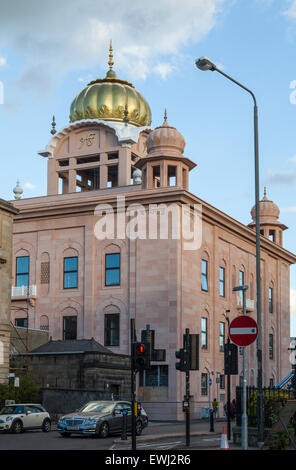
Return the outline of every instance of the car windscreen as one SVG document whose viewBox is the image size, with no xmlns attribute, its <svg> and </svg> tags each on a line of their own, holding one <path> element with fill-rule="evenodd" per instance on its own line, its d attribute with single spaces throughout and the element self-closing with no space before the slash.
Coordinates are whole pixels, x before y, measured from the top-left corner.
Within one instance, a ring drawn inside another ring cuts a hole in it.
<svg viewBox="0 0 296 470">
<path fill-rule="evenodd" d="M 0 415 L 13 414 L 19 414 L 24 413 L 24 407 L 22 406 L 6 406 L 0 411 Z"/>
<path fill-rule="evenodd" d="M 107 413 L 112 411 L 114 407 L 114 403 L 102 402 L 96 403 L 89 403 L 80 408 L 79 412 L 94 413 Z"/>
</svg>

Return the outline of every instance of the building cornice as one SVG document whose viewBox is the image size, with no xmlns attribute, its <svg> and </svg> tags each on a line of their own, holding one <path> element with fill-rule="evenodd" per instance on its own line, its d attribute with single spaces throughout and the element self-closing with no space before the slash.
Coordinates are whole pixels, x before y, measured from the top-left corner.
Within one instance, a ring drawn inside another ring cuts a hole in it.
<svg viewBox="0 0 296 470">
<path fill-rule="evenodd" d="M 124 196 L 126 205 L 134 203 L 145 205 L 167 203 L 175 203 L 188 204 L 192 207 L 196 204 L 202 205 L 202 216 L 204 221 L 217 226 L 253 245 L 255 255 L 256 234 L 254 230 L 221 211 L 193 194 L 181 188 L 172 187 L 153 189 L 147 189 L 143 190 L 140 185 L 134 185 L 125 187 L 110 189 L 81 193 L 76 193 L 52 196 L 46 196 L 28 199 L 22 199 L 14 202 L 14 204 L 20 212 L 15 217 L 16 224 L 20 221 L 25 221 L 40 220 L 50 217 L 57 217 L 93 214 L 95 209 L 98 204 L 109 204 L 116 207 L 118 196 Z M 265 237 L 261 235 L 261 246 L 262 250 L 281 258 L 290 264 L 296 264 L 296 255 L 295 255 L 279 245 L 269 240 Z"/>
</svg>

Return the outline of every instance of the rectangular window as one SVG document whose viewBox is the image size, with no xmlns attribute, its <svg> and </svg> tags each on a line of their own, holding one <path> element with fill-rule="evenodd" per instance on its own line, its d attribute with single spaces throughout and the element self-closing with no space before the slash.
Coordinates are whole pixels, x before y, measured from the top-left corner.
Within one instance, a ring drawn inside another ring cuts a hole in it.
<svg viewBox="0 0 296 470">
<path fill-rule="evenodd" d="M 16 318 L 15 321 L 15 325 L 16 327 L 20 327 L 27 328 L 28 326 L 28 322 L 27 318 Z"/>
<path fill-rule="evenodd" d="M 202 290 L 208 292 L 208 261 L 203 259 L 202 258 L 201 265 L 201 276 Z"/>
<path fill-rule="evenodd" d="M 201 395 L 203 396 L 207 396 L 208 394 L 208 374 L 206 373 L 202 373 L 201 376 Z"/>
<path fill-rule="evenodd" d="M 105 286 L 119 286 L 120 284 L 120 253 L 113 253 L 111 254 L 106 254 L 105 259 Z"/>
<path fill-rule="evenodd" d="M 141 371 L 140 376 L 140 386 L 143 387 L 168 387 L 168 365 L 153 365 L 147 370 Z"/>
<path fill-rule="evenodd" d="M 239 274 L 239 286 L 243 286 L 244 284 L 244 271 L 241 271 L 240 269 Z"/>
<path fill-rule="evenodd" d="M 203 349 L 207 349 L 207 318 L 202 317 L 201 320 L 201 348 Z"/>
<path fill-rule="evenodd" d="M 275 242 L 275 230 L 269 230 L 269 240 L 273 242 Z"/>
<path fill-rule="evenodd" d="M 64 316 L 63 319 L 63 340 L 76 340 L 77 338 L 77 316 Z"/>
<path fill-rule="evenodd" d="M 177 182 L 177 167 L 168 165 L 168 186 L 176 186 Z"/>
<path fill-rule="evenodd" d="M 220 297 L 225 297 L 225 268 L 221 267 L 220 266 L 219 273 L 219 293 Z"/>
<path fill-rule="evenodd" d="M 272 377 L 269 382 L 269 386 L 270 388 L 274 388 L 274 380 Z"/>
<path fill-rule="evenodd" d="M 108 176 L 107 187 L 117 187 L 118 185 L 118 166 L 116 165 L 111 165 L 113 166 L 108 166 Z"/>
<path fill-rule="evenodd" d="M 219 327 L 219 344 L 220 352 L 224 352 L 225 334 L 225 324 L 224 322 L 220 322 Z"/>
<path fill-rule="evenodd" d="M 119 346 L 119 324 L 120 326 L 119 318 L 119 314 L 115 313 L 117 314 L 105 314 L 105 346 Z"/>
<path fill-rule="evenodd" d="M 78 288 L 78 257 L 67 257 L 65 258 L 64 259 L 64 289 Z"/>
<path fill-rule="evenodd" d="M 220 375 L 220 389 L 223 389 L 224 391 L 225 387 L 225 375 Z"/>
<path fill-rule="evenodd" d="M 29 256 L 22 256 L 16 258 L 16 286 L 18 287 L 25 286 L 29 287 Z"/>
<path fill-rule="evenodd" d="M 269 313 L 273 313 L 273 288 L 270 287 L 269 290 Z"/>
<path fill-rule="evenodd" d="M 152 173 L 153 187 L 156 188 L 160 187 L 160 166 L 153 166 L 152 169 Z"/>
<path fill-rule="evenodd" d="M 274 345 L 273 334 L 269 334 L 269 359 L 272 360 L 274 359 Z"/>
</svg>

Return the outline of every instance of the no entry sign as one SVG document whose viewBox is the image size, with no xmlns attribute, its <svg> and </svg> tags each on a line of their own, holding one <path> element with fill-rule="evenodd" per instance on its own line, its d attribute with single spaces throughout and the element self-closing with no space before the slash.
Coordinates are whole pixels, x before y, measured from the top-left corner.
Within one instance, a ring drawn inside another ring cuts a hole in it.
<svg viewBox="0 0 296 470">
<path fill-rule="evenodd" d="M 232 342 L 238 346 L 244 347 L 249 345 L 253 343 L 256 339 L 258 335 L 258 327 L 256 321 L 249 317 L 245 315 L 235 318 L 230 324 L 229 331 L 229 335 Z"/>
</svg>

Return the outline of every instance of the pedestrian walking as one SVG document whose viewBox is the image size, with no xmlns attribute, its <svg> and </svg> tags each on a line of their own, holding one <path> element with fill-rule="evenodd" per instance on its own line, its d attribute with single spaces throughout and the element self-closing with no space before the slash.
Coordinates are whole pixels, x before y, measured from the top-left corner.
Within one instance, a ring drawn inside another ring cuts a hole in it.
<svg viewBox="0 0 296 470">
<path fill-rule="evenodd" d="M 235 417 L 236 408 L 236 404 L 235 399 L 233 399 L 230 406 L 230 418 L 232 421 Z"/>
<path fill-rule="evenodd" d="M 217 401 L 215 397 L 212 403 L 212 407 L 215 418 L 217 414 L 218 405 L 218 402 Z"/>
</svg>

